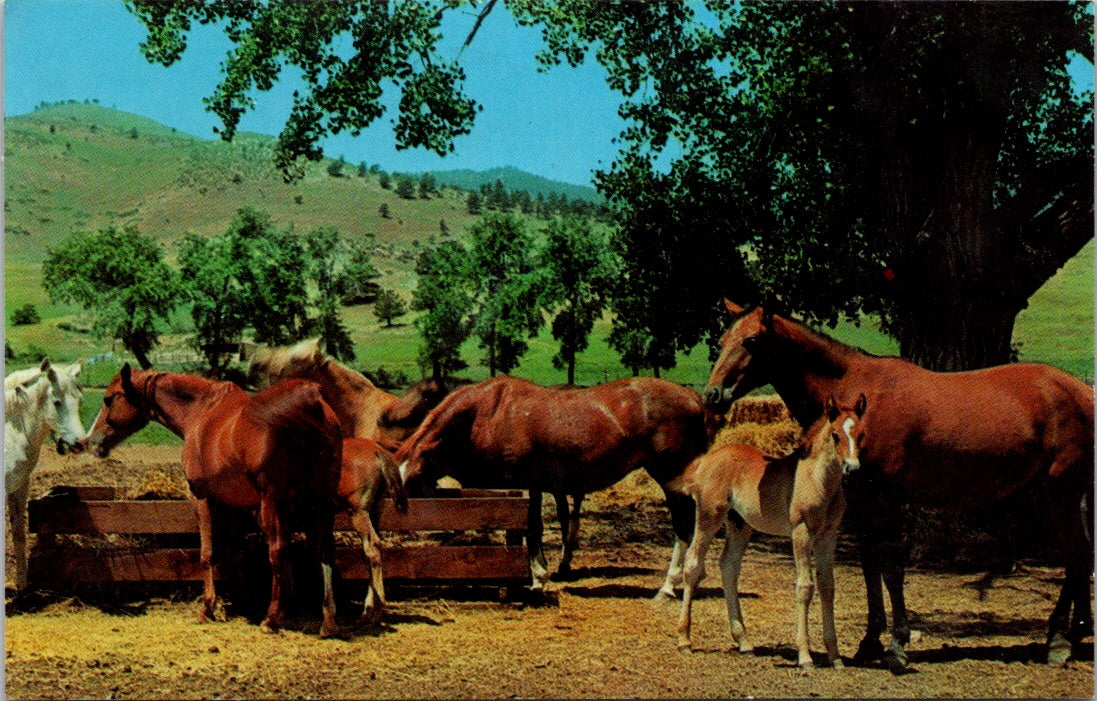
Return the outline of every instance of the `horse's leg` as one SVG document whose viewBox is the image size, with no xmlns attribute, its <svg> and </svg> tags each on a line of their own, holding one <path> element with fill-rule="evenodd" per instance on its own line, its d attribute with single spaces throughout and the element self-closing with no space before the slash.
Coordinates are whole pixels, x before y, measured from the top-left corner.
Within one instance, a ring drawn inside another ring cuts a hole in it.
<svg viewBox="0 0 1097 701">
<path fill-rule="evenodd" d="M 381 622 L 383 610 L 386 605 L 383 582 L 382 563 L 382 556 L 379 537 L 368 512 L 364 510 L 357 510 L 352 517 L 352 524 L 361 537 L 364 553 L 369 571 L 370 579 L 362 615 L 362 619 L 374 624 Z"/>
<path fill-rule="evenodd" d="M 527 544 L 532 575 L 532 590 L 542 590 L 548 577 L 547 563 L 544 555 L 542 542 L 543 534 L 543 524 L 541 512 L 542 500 L 542 491 L 530 489 L 529 496 L 527 522 Z"/>
<path fill-rule="evenodd" d="M 334 523 L 335 511 L 333 505 L 326 499 L 322 498 L 314 519 L 315 537 L 316 541 L 314 547 L 319 555 L 323 588 L 322 611 L 322 622 L 319 635 L 322 639 L 338 636 L 338 627 L 336 621 L 336 606 L 333 588 L 334 554 L 335 550 L 334 539 Z"/>
<path fill-rule="evenodd" d="M 678 641 L 677 646 L 679 650 L 691 649 L 692 600 L 697 586 L 705 576 L 705 557 L 713 539 L 726 518 L 726 509 L 714 508 L 706 509 L 698 503 L 694 532 L 685 555 L 683 574 L 683 596 L 678 624 Z"/>
<path fill-rule="evenodd" d="M 558 491 L 551 493 L 556 506 L 558 520 L 560 525 L 561 535 L 561 559 L 557 567 L 557 573 L 563 574 L 570 570 L 570 554 L 567 548 L 568 535 L 570 530 L 571 523 L 570 510 L 566 493 Z"/>
<path fill-rule="evenodd" d="M 876 510 L 869 503 L 873 495 L 858 494 L 853 490 L 846 490 L 851 503 L 848 513 L 852 515 L 860 553 L 867 601 L 867 612 L 866 631 L 853 658 L 855 664 L 863 664 L 882 658 L 885 652 L 879 638 L 887 628 L 887 621 L 883 590 L 882 572 L 880 559 L 881 547 L 880 534 L 874 517 Z"/>
<path fill-rule="evenodd" d="M 286 544 L 285 524 L 274 498 L 269 492 L 261 495 L 259 512 L 260 524 L 268 543 L 269 560 L 272 571 L 271 595 L 267 614 L 260 627 L 263 632 L 275 634 L 283 625 L 284 621 L 282 596 L 285 574 L 285 562 L 282 554 Z"/>
<path fill-rule="evenodd" d="M 802 668 L 812 667 L 813 663 L 810 652 L 808 629 L 808 614 L 814 591 L 811 556 L 812 539 L 806 524 L 800 523 L 793 529 L 792 539 L 795 567 L 797 574 L 795 588 L 795 594 L 797 614 L 796 642 L 798 651 L 798 665 Z"/>
<path fill-rule="evenodd" d="M 1071 657 L 1071 639 L 1080 638 L 1092 624 L 1092 616 L 1089 592 L 1090 554 L 1093 550 L 1086 535 L 1083 519 L 1081 501 L 1077 494 L 1072 495 L 1053 488 L 1049 494 L 1049 504 L 1054 524 L 1062 535 L 1062 547 L 1065 564 L 1064 582 L 1048 623 L 1048 664 L 1062 665 Z"/>
<path fill-rule="evenodd" d="M 740 652 L 745 654 L 753 652 L 753 646 L 746 637 L 738 592 L 738 585 L 743 557 L 753 530 L 736 512 L 730 512 L 727 521 L 727 534 L 720 560 L 722 583 L 728 616 L 729 628 L 733 643 L 737 645 Z"/>
<path fill-rule="evenodd" d="M 838 523 L 824 536 L 815 539 L 814 549 L 816 581 L 819 592 L 822 610 L 823 637 L 829 664 L 835 667 L 843 667 L 838 647 L 834 613 L 835 588 L 834 579 L 834 563 L 838 537 Z"/>
<path fill-rule="evenodd" d="M 569 572 L 574 554 L 578 547 L 580 514 L 581 504 L 585 495 L 581 492 L 572 495 L 573 504 L 570 513 L 566 533 L 562 531 L 563 545 L 562 559 L 558 568 L 560 572 Z M 566 507 L 566 495 L 564 501 Z"/>
<path fill-rule="evenodd" d="M 663 489 L 668 507 L 670 511 L 676 538 L 670 559 L 665 580 L 655 596 L 657 600 L 671 599 L 675 598 L 674 588 L 683 582 L 683 562 L 688 543 L 692 538 L 696 518 L 695 513 L 696 507 L 692 497 L 669 490 L 664 485 Z"/>
<path fill-rule="evenodd" d="M 888 592 L 892 608 L 891 643 L 884 659 L 890 670 L 897 675 L 906 669 L 908 658 L 905 649 L 910 639 L 910 632 L 905 604 L 904 585 L 906 549 L 900 534 L 896 532 L 893 539 L 888 542 L 883 550 L 883 580 Z"/>
<path fill-rule="evenodd" d="M 202 606 L 198 614 L 199 621 L 204 623 L 214 620 L 217 600 L 213 574 L 213 528 L 211 506 L 208 498 L 197 498 L 192 495 L 192 500 L 197 516 L 200 540 L 200 562 L 203 572 L 203 589 Z"/>
<path fill-rule="evenodd" d="M 22 592 L 28 585 L 28 562 L 27 539 L 28 532 L 27 507 L 29 485 L 8 493 L 7 502 L 11 527 L 15 570 L 13 578 L 14 589 L 18 592 Z"/>
</svg>

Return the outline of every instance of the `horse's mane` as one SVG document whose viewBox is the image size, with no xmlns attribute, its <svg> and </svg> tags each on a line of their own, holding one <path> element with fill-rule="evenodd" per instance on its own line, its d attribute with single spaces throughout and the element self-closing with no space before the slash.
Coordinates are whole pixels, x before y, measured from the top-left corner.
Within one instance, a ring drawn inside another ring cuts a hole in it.
<svg viewBox="0 0 1097 701">
<path fill-rule="evenodd" d="M 407 458 L 412 449 L 428 431 L 434 430 L 435 426 L 439 421 L 448 420 L 451 407 L 458 402 L 463 400 L 464 396 L 478 389 L 482 383 L 475 383 L 457 389 L 449 394 L 436 406 L 428 413 L 419 426 L 404 442 L 395 455 L 397 463 L 401 462 Z"/>
<path fill-rule="evenodd" d="M 326 367 L 335 368 L 346 376 L 354 383 L 367 389 L 376 389 L 375 385 L 361 373 L 335 360 L 321 350 L 320 337 L 302 341 L 290 346 L 268 348 L 264 354 L 256 358 L 256 362 L 264 364 L 268 376 L 281 376 L 290 372 L 295 372 L 289 376 L 297 376 L 301 373 L 316 372 Z"/>
<path fill-rule="evenodd" d="M 38 366 L 23 370 L 15 371 L 5 377 L 4 383 L 5 391 L 13 390 L 18 386 L 38 375 L 41 371 Z"/>
<path fill-rule="evenodd" d="M 266 366 L 270 374 L 281 374 L 289 368 L 290 364 L 295 362 L 300 363 L 309 370 L 316 370 L 329 359 L 320 349 L 320 338 L 315 338 L 301 341 L 290 346 L 274 347 L 267 349 L 260 359 Z"/>
</svg>

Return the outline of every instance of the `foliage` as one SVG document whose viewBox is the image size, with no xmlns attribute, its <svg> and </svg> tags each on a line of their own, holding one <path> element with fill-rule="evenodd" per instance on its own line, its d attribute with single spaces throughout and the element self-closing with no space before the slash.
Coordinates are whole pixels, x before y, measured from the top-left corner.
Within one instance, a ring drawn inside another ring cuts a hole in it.
<svg viewBox="0 0 1097 701">
<path fill-rule="evenodd" d="M 339 315 L 340 303 L 347 293 L 351 278 L 345 266 L 345 260 L 350 252 L 338 231 L 332 227 L 324 227 L 311 231 L 305 238 L 305 250 L 308 262 L 306 270 L 309 279 L 315 286 L 317 293 L 311 301 L 317 313 L 311 321 L 312 328 L 308 336 L 318 335 L 328 354 L 340 360 L 353 360 L 356 356 L 351 338 Z M 358 264 L 370 265 L 368 259 L 362 262 L 359 258 Z M 360 256 L 363 251 L 359 250 L 355 252 Z"/>
<path fill-rule="evenodd" d="M 467 250 L 458 241 L 448 240 L 433 248 L 424 248 L 420 253 L 416 267 L 418 282 L 412 298 L 411 310 L 425 312 L 414 321 L 420 334 L 419 363 L 424 372 L 430 371 L 434 378 L 442 379 L 467 366 L 460 356 L 460 346 L 468 338 L 471 329 L 465 318 L 473 303 L 473 291 L 469 283 L 469 258 Z"/>
<path fill-rule="evenodd" d="M 625 222 L 625 247 L 642 249 L 650 240 L 631 244 L 634 233 L 646 230 L 639 212 L 652 209 L 645 182 L 667 179 L 665 192 L 693 202 L 692 210 L 662 221 L 731 256 L 727 247 L 750 247 L 750 276 L 763 293 L 780 293 L 786 305 L 813 321 L 831 323 L 867 311 L 880 313 L 906 356 L 942 370 L 1006 361 L 1013 320 L 1030 295 L 1092 236 L 1093 96 L 1073 93 L 1065 67 L 1071 51 L 1093 60 L 1092 18 L 1083 3 L 731 3 L 715 0 L 705 3 L 510 3 L 520 22 L 540 25 L 547 44 L 541 62 L 579 64 L 589 52 L 607 69 L 610 85 L 623 95 L 624 151 L 598 182 Z M 697 251 L 664 245 L 657 250 L 688 267 Z M 703 270 L 695 271 L 696 291 L 712 296 Z M 722 279 L 741 286 L 734 269 Z"/>
<path fill-rule="evenodd" d="M 508 373 L 517 366 L 520 358 L 529 348 L 524 339 L 534 337 L 543 323 L 539 304 L 542 282 L 534 255 L 532 238 L 522 221 L 510 215 L 488 214 L 470 228 L 471 281 L 475 289 L 476 308 L 473 324 L 473 333 L 480 338 L 480 345 L 487 352 L 484 361 L 492 377 L 498 372 Z"/>
<path fill-rule="evenodd" d="M 222 80 L 204 103 L 223 122 L 222 137 L 232 139 L 242 115 L 255 106 L 253 91 L 270 90 L 284 66 L 297 67 L 306 86 L 296 94 L 274 158 L 288 179 L 302 176 L 301 158 L 316 161 L 323 155 L 317 144 L 322 137 L 346 131 L 356 136 L 385 112 L 380 98 L 387 84 L 399 91 L 399 113 L 393 118 L 397 148 L 423 147 L 442 155 L 452 150 L 452 139 L 468 132 L 478 105 L 463 93 L 464 72 L 453 60 L 447 60 L 437 48 L 443 14 L 457 5 L 439 0 L 401 3 L 336 3 L 325 0 L 270 3 L 244 3 L 237 0 L 210 0 L 206 2 L 164 3 L 157 0 L 127 0 L 128 7 L 147 28 L 147 37 L 140 47 L 149 61 L 171 66 L 182 56 L 192 22 L 221 26 L 234 46 L 222 64 Z"/>
<path fill-rule="evenodd" d="M 416 182 L 412 177 L 399 173 L 396 177 L 396 186 L 395 191 L 397 195 L 403 199 L 416 199 L 417 186 Z"/>
<path fill-rule="evenodd" d="M 110 226 L 93 233 L 73 234 L 61 245 L 48 251 L 43 267 L 43 286 L 54 302 L 74 302 L 95 314 L 94 331 L 104 337 L 120 339 L 143 369 L 152 366 L 147 355 L 160 339 L 156 321 L 165 321 L 179 301 L 180 291 L 178 275 L 163 259 L 163 251 L 155 240 L 130 226 L 120 229 Z"/>
<path fill-rule="evenodd" d="M 576 356 L 588 347 L 588 338 L 596 322 L 606 308 L 611 287 L 618 271 L 616 258 L 612 256 L 604 235 L 592 227 L 590 222 L 574 218 L 553 220 L 544 230 L 544 244 L 539 253 L 539 270 L 543 273 L 541 304 L 550 314 L 555 313 L 551 323 L 552 336 L 559 344 L 559 349 L 552 359 L 553 367 L 567 370 L 567 383 L 574 384 Z"/>
<path fill-rule="evenodd" d="M 202 352 L 212 372 L 221 377 L 228 367 L 226 356 L 251 328 L 255 342 L 281 346 L 314 335 L 320 336 L 329 354 L 348 361 L 354 358 L 353 344 L 339 316 L 339 303 L 351 292 L 352 285 L 376 274 L 364 249 L 347 243 L 333 227 L 319 228 L 300 238 L 288 230 L 276 230 L 268 215 L 249 209 L 240 209 L 230 229 L 221 236 L 206 238 L 190 235 L 183 240 L 179 261 L 192 305 L 192 316 L 196 331 L 192 344 Z"/>
<path fill-rule="evenodd" d="M 374 314 L 385 323 L 386 327 L 391 327 L 394 319 L 405 315 L 408 311 L 407 305 L 401 296 L 395 290 L 385 289 L 380 292 L 374 304 Z"/>
<path fill-rule="evenodd" d="M 11 323 L 15 326 L 36 324 L 41 322 L 41 317 L 36 307 L 32 303 L 27 303 L 12 311 Z"/>
</svg>

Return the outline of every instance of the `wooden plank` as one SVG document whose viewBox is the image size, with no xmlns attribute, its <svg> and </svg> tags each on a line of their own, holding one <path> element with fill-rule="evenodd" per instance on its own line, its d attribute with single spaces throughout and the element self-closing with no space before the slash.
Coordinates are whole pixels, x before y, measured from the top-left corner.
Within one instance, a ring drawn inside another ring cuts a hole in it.
<svg viewBox="0 0 1097 701">
<path fill-rule="evenodd" d="M 385 548 L 383 555 L 383 572 L 385 580 L 433 580 L 508 579 L 525 580 L 531 578 L 527 548 L 519 546 L 457 546 L 426 545 L 404 548 Z M 345 547 L 337 548 L 336 559 L 339 570 L 345 579 L 362 579 L 367 576 L 364 559 L 360 550 Z"/>
<path fill-rule="evenodd" d="M 51 488 L 42 498 L 74 501 L 79 500 L 89 501 L 94 500 L 113 500 L 121 498 L 122 488 L 115 486 L 89 485 L 59 485 Z"/>
<path fill-rule="evenodd" d="M 31 532 L 42 534 L 61 534 L 72 533 L 93 535 L 110 533 L 129 534 L 155 534 L 196 533 L 198 529 L 197 519 L 193 506 L 187 501 L 173 500 L 123 501 L 76 501 L 40 499 L 31 501 L 28 505 L 29 528 Z"/>
<path fill-rule="evenodd" d="M 66 553 L 64 557 L 32 557 L 30 565 L 32 579 L 58 584 L 113 582 L 201 581 L 202 577 L 198 549 L 165 549 L 142 551 L 122 549 Z M 385 550 L 383 564 L 385 580 L 441 581 L 446 580 L 524 580 L 530 577 L 526 548 L 510 546 L 426 546 Z M 336 552 L 336 562 L 344 579 L 363 579 L 367 575 L 361 549 L 340 546 Z"/>
<path fill-rule="evenodd" d="M 110 533 L 131 534 L 197 533 L 197 518 L 189 501 L 176 500 L 72 501 L 65 499 L 42 498 L 31 501 L 28 506 L 31 533 L 58 534 L 71 533 L 92 535 Z M 408 514 L 400 514 L 389 499 L 382 508 L 381 530 L 408 532 L 414 531 L 491 529 L 508 530 L 522 529 L 526 527 L 527 501 L 517 497 L 467 498 L 410 499 Z M 335 530 L 351 530 L 350 518 L 341 512 L 336 519 Z"/>
</svg>

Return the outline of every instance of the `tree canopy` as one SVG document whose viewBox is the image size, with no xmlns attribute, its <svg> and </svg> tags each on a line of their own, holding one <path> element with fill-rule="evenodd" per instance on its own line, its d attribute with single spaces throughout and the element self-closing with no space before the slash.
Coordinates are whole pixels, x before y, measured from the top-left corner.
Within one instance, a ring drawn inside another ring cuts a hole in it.
<svg viewBox="0 0 1097 701">
<path fill-rule="evenodd" d="M 159 340 L 159 324 L 166 322 L 180 300 L 179 276 L 163 259 L 163 249 L 152 237 L 142 234 L 130 225 L 121 229 L 111 226 L 96 231 L 74 234 L 58 247 L 49 250 L 43 265 L 43 286 L 53 301 L 77 303 L 95 315 L 93 329 L 100 335 L 121 340 L 143 369 L 152 367 L 148 355 Z"/>
<path fill-rule="evenodd" d="M 959 369 L 1008 361 L 1014 319 L 1034 291 L 1093 236 L 1093 94 L 1077 94 L 1065 69 L 1071 55 L 1093 60 L 1093 18 L 1084 2 L 891 3 L 887 2 L 744 3 L 723 0 L 671 3 L 508 0 L 505 5 L 519 23 L 540 27 L 546 44 L 538 59 L 546 66 L 598 61 L 621 100 L 621 154 L 596 180 L 621 225 L 615 243 L 625 265 L 613 304 L 620 320 L 617 344 L 637 367 L 668 367 L 674 352 L 716 332 L 720 296 L 770 296 L 816 323 L 877 313 L 905 356 L 935 369 Z M 299 158 L 318 159 L 321 138 L 346 130 L 355 133 L 380 116 L 383 83 L 401 92 L 395 145 L 449 152 L 456 136 L 470 130 L 477 107 L 463 89 L 464 70 L 439 51 L 443 15 L 463 10 L 460 2 L 373 3 L 285 0 L 278 2 L 127 0 L 148 29 L 145 55 L 168 66 L 182 54 L 192 21 L 222 26 L 233 45 L 208 104 L 231 138 L 241 115 L 253 106 L 251 92 L 270 88 L 285 65 L 300 68 L 306 87 L 298 96 L 278 144 L 277 163 L 292 178 Z M 482 3 L 466 42 L 497 2 Z"/>
</svg>

